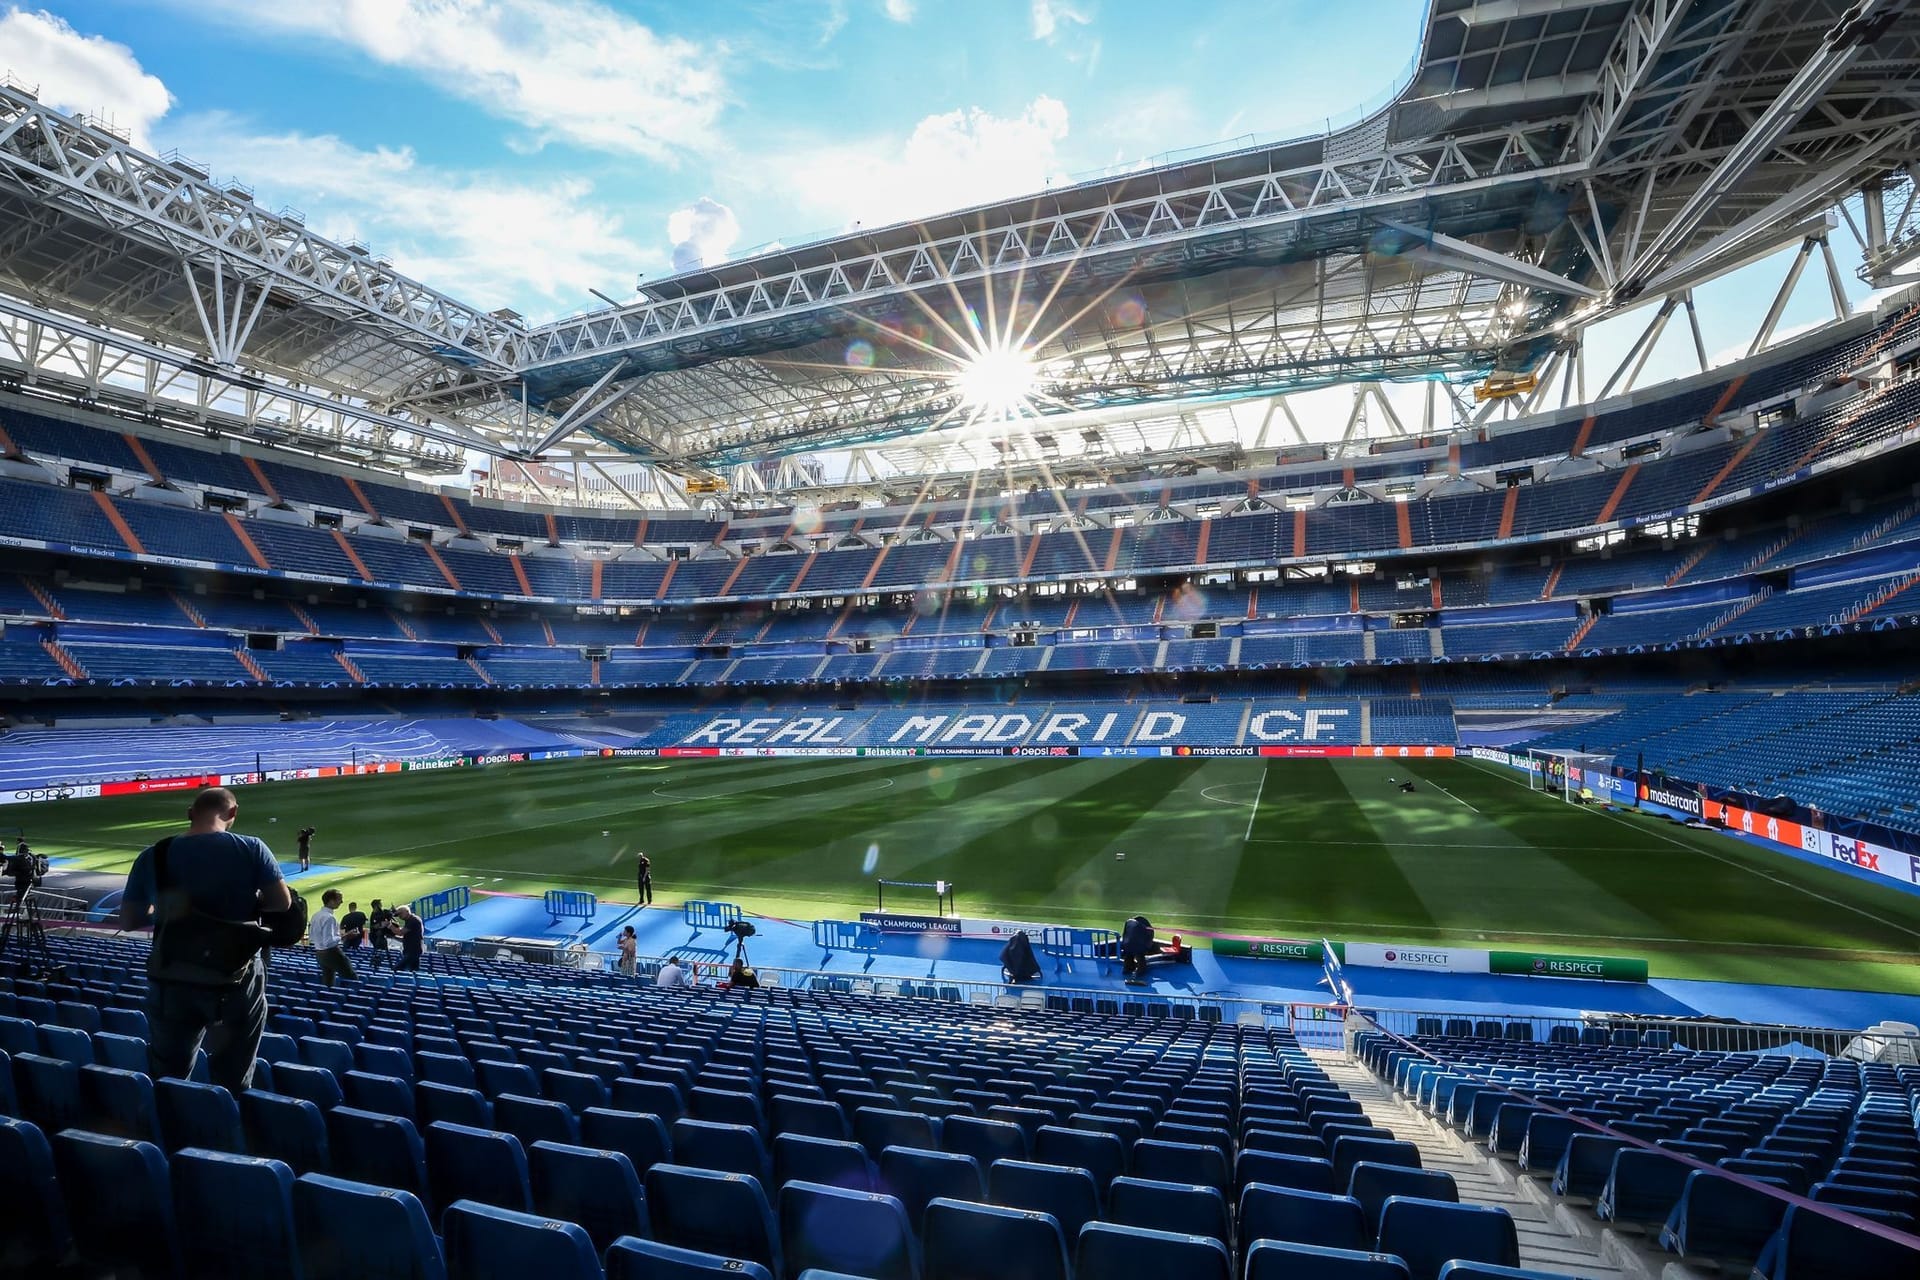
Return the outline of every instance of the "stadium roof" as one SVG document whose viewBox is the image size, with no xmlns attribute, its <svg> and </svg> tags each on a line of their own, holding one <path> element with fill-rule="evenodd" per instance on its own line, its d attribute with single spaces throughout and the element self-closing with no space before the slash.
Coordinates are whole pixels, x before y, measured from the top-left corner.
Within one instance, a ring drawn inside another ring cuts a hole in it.
<svg viewBox="0 0 1920 1280">
<path fill-rule="evenodd" d="M 1536 368 L 1591 324 L 1649 296 L 1671 296 L 1823 228 L 1835 203 L 1870 186 L 1909 192 L 1920 145 L 1920 14 L 1895 0 L 1433 0 L 1411 79 L 1384 109 L 1333 133 L 1147 168 L 920 221 L 843 235 L 649 282 L 638 300 L 532 328 L 511 312 L 486 313 L 401 275 L 363 246 L 335 244 L 179 159 L 144 156 L 105 128 L 43 108 L 28 91 L 0 85 L 0 373 L 194 427 L 217 427 L 415 470 L 455 470 L 466 453 L 635 460 L 677 477 L 723 477 L 825 450 L 877 445 L 895 467 L 932 472 L 978 466 L 983 435 L 1019 453 L 1052 417 L 1097 452 L 1122 417 L 1134 452 L 1180 454 L 1199 405 L 1351 380 L 1430 376 L 1461 379 Z M 1867 265 L 1885 278 L 1912 257 L 1913 201 L 1870 202 Z"/>
</svg>

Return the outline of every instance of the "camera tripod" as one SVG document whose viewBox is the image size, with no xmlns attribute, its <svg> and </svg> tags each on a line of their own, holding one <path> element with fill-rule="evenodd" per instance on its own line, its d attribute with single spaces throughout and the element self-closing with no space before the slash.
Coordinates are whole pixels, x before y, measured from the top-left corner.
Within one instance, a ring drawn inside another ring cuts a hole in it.
<svg viewBox="0 0 1920 1280">
<path fill-rule="evenodd" d="M 53 973 L 59 968 L 52 955 L 34 894 L 30 891 L 17 893 L 0 918 L 0 959 L 6 958 L 11 948 L 17 944 L 21 951 L 18 961 L 25 971 L 38 978 Z"/>
</svg>

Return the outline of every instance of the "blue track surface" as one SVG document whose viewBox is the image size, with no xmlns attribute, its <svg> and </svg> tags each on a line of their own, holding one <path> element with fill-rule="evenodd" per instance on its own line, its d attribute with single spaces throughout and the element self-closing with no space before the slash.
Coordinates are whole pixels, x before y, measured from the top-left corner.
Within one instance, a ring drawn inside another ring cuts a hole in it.
<svg viewBox="0 0 1920 1280">
<path fill-rule="evenodd" d="M 1685 1017 L 1705 1015 L 1800 1025 L 1862 1027 L 1887 1018 L 1920 1022 L 1920 996 L 1666 979 L 1643 985 L 1522 976 L 1430 974 L 1348 967 L 1358 1003 L 1375 1008 L 1513 1016 L 1570 1017 L 1585 1011 Z M 434 921 L 431 936 L 466 939 L 486 935 L 552 939 L 558 944 L 586 941 L 595 951 L 611 952 L 620 926 L 634 925 L 641 955 L 678 954 L 703 963 L 722 963 L 732 957 L 732 939 L 716 929 L 697 933 L 685 926 L 678 905 L 659 904 L 646 908 L 603 900 L 593 920 L 552 923 L 538 898 L 478 895 L 462 922 Z M 999 939 L 884 934 L 878 952 L 823 951 L 812 942 L 811 923 L 754 916 L 757 933 L 748 943 L 749 959 L 758 966 L 846 975 L 992 983 L 1000 981 Z M 1193 965 L 1156 970 L 1149 991 L 1160 996 L 1217 995 L 1273 1003 L 1323 1003 L 1329 998 L 1317 964 L 1217 956 L 1199 949 Z M 1063 961 L 1041 954 L 1041 987 L 1126 991 L 1116 964 L 1085 960 Z"/>
</svg>

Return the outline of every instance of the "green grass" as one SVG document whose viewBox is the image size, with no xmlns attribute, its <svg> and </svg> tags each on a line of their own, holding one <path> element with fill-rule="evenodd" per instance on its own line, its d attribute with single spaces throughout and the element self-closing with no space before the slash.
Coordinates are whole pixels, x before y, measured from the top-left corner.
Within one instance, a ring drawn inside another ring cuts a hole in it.
<svg viewBox="0 0 1920 1280">
<path fill-rule="evenodd" d="M 352 898 L 402 900 L 459 883 L 510 892 L 572 887 L 628 899 L 636 848 L 652 855 L 662 900 L 714 896 L 788 918 L 842 917 L 873 904 L 872 878 L 955 881 L 964 914 L 1109 925 L 1140 909 L 1164 926 L 1207 932 L 1481 945 L 1519 942 L 1535 949 L 1647 956 L 1656 975 L 1920 993 L 1920 898 L 1739 842 L 1641 816 L 1570 807 L 1491 767 L 1463 761 L 760 760 L 724 761 L 585 761 L 267 785 L 242 790 L 240 829 L 264 836 L 287 859 L 299 825 L 317 825 L 316 861 L 352 868 L 335 882 Z M 37 848 L 96 870 L 123 870 L 139 848 L 180 825 L 185 796 L 63 802 L 17 811 Z M 1412 775 L 1424 785 L 1405 796 L 1386 779 Z M 863 869 L 869 846 L 878 848 L 877 871 Z"/>
</svg>

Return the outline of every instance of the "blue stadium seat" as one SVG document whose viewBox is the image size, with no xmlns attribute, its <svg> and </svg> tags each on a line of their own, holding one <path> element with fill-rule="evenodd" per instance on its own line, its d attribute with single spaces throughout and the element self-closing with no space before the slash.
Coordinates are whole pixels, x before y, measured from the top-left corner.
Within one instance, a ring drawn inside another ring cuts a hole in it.
<svg viewBox="0 0 1920 1280">
<path fill-rule="evenodd" d="M 342 1106 L 326 1114 L 326 1120 L 333 1173 L 341 1177 L 378 1186 L 407 1191 L 425 1200 L 429 1197 L 425 1145 L 412 1122 L 404 1118 Z"/>
<path fill-rule="evenodd" d="M 669 1126 L 687 1114 L 683 1093 L 676 1085 L 661 1081 L 624 1077 L 613 1081 L 611 1107 L 616 1110 L 658 1115 Z"/>
<path fill-rule="evenodd" d="M 222 1087 L 172 1079 L 160 1079 L 155 1086 L 155 1099 L 164 1148 L 170 1152 L 190 1147 L 245 1155 L 247 1149 L 238 1106 L 231 1093 Z"/>
<path fill-rule="evenodd" d="M 194 1271 L 264 1277 L 268 1280 L 300 1280 L 301 1270 L 296 1250 L 292 1169 L 278 1161 L 187 1147 L 174 1153 L 169 1161 L 176 1227 L 189 1248 Z"/>
<path fill-rule="evenodd" d="M 942 1197 L 929 1202 L 922 1228 L 925 1280 L 1071 1280 L 1066 1241 L 1059 1223 L 1047 1213 L 958 1201 Z"/>
<path fill-rule="evenodd" d="M 550 1068 L 542 1074 L 542 1081 L 546 1098 L 565 1105 L 577 1116 L 591 1108 L 604 1108 L 609 1107 L 611 1096 L 607 1083 L 596 1076 L 588 1073 Z"/>
<path fill-rule="evenodd" d="M 1085 1168 L 1020 1161 L 1001 1160 L 988 1167 L 989 1198 L 995 1205 L 1045 1214 L 1052 1217 L 1067 1240 L 1077 1240 L 1081 1226 L 1101 1216 L 1103 1203 L 1100 1189 Z"/>
<path fill-rule="evenodd" d="M 43 1052 L 37 1026 L 29 1019 L 10 1015 L 0 1015 L 0 1051 L 12 1056 Z"/>
<path fill-rule="evenodd" d="M 42 1024 L 40 1028 L 41 1052 L 47 1056 L 57 1058 L 72 1063 L 76 1068 L 92 1065 L 96 1061 L 92 1039 L 89 1033 L 69 1027 L 55 1024 Z"/>
<path fill-rule="evenodd" d="M 1104 1190 L 1113 1177 L 1127 1173 L 1127 1147 L 1114 1135 L 1048 1125 L 1040 1128 L 1035 1135 L 1033 1158 L 1038 1163 L 1084 1167 L 1091 1173 L 1098 1187 Z"/>
<path fill-rule="evenodd" d="M 494 1128 L 494 1105 L 476 1089 L 459 1087 L 430 1081 L 421 1081 L 412 1087 L 417 1124 L 424 1126 L 440 1120 L 482 1128 Z"/>
<path fill-rule="evenodd" d="M 1254 1183 L 1242 1189 L 1238 1217 L 1242 1242 L 1270 1240 L 1341 1250 L 1365 1250 L 1378 1235 L 1356 1198 Z"/>
<path fill-rule="evenodd" d="M 1133 1275 L 1179 1276 L 1183 1280 L 1231 1280 L 1231 1263 L 1226 1245 L 1210 1237 L 1185 1235 L 1098 1222 L 1086 1224 L 1078 1239 L 1075 1275 L 1092 1278 Z"/>
<path fill-rule="evenodd" d="M 1202 1184 L 1153 1180 L 1123 1175 L 1109 1184 L 1107 1220 L 1119 1224 L 1189 1235 L 1208 1235 L 1230 1245 L 1232 1238 L 1227 1203 L 1219 1188 Z"/>
<path fill-rule="evenodd" d="M 487 1097 L 495 1099 L 504 1094 L 535 1098 L 541 1098 L 539 1077 L 532 1067 L 517 1063 L 482 1059 L 476 1063 L 479 1079 L 479 1088 Z"/>
<path fill-rule="evenodd" d="M 874 1191 L 878 1172 L 864 1147 L 854 1142 L 783 1133 L 776 1137 L 773 1144 L 774 1180 L 779 1185 L 798 1180 L 862 1192 Z"/>
<path fill-rule="evenodd" d="M 1551 1175 L 1555 1172 L 1573 1136 L 1586 1130 L 1572 1117 L 1542 1113 L 1530 1116 L 1518 1154 L 1518 1167 L 1524 1171 Z"/>
<path fill-rule="evenodd" d="M 1277 1154 L 1268 1152 L 1242 1150 L 1235 1161 L 1236 1185 L 1242 1189 L 1255 1182 L 1294 1189 L 1335 1194 L 1334 1165 L 1326 1158 Z"/>
<path fill-rule="evenodd" d="M 502 1093 L 493 1098 L 495 1128 L 515 1135 L 525 1147 L 536 1141 L 551 1141 L 570 1145 L 579 1142 L 579 1122 L 565 1104 L 532 1096 Z"/>
<path fill-rule="evenodd" d="M 1661 1246 L 1682 1256 L 1749 1261 L 1757 1257 L 1769 1238 L 1779 1229 L 1787 1204 L 1781 1198 L 1706 1171 L 1696 1170 L 1689 1173 L 1680 1196 L 1660 1234 Z"/>
<path fill-rule="evenodd" d="M 12 1056 L 13 1084 L 21 1118 L 31 1121 L 45 1133 L 55 1132 L 84 1122 L 85 1110 L 80 1089 L 78 1069 L 72 1062 L 34 1052 L 19 1052 Z"/>
<path fill-rule="evenodd" d="M 90 1131 L 107 1135 L 157 1143 L 161 1140 L 153 1083 L 145 1073 L 91 1064 L 78 1070 L 79 1082 Z"/>
<path fill-rule="evenodd" d="M 311 1172 L 296 1180 L 293 1191 L 295 1218 L 304 1280 L 445 1280 L 445 1268 L 440 1245 L 421 1201 L 413 1195 Z"/>
<path fill-rule="evenodd" d="M 1436 1280 L 1441 1266 L 1456 1258 L 1514 1267 L 1519 1262 L 1517 1231 L 1506 1209 L 1395 1196 L 1388 1199 L 1381 1211 L 1377 1251 L 1396 1255 L 1406 1263 L 1412 1280 Z"/>
<path fill-rule="evenodd" d="M 1414 1143 L 1385 1138 L 1342 1137 L 1333 1144 L 1332 1153 L 1334 1183 L 1336 1187 L 1349 1187 L 1353 1168 L 1359 1163 L 1367 1162 L 1419 1169 L 1421 1165 L 1418 1147 Z"/>
<path fill-rule="evenodd" d="M 1453 1203 L 1459 1203 L 1458 1190 L 1452 1175 L 1445 1172 L 1363 1162 L 1354 1166 L 1347 1193 L 1361 1205 L 1369 1237 L 1377 1235 L 1381 1211 L 1388 1198 L 1398 1196 Z"/>
<path fill-rule="evenodd" d="M 687 1119 L 681 1119 L 672 1125 L 672 1144 L 676 1163 L 696 1167 L 737 1173 L 753 1177 L 764 1187 L 771 1184 L 772 1176 L 771 1160 L 761 1135 L 751 1127 Z"/>
<path fill-rule="evenodd" d="M 949 1152 L 973 1156 L 984 1168 L 1001 1159 L 1026 1160 L 1031 1152 L 1027 1134 L 1015 1124 L 969 1116 L 952 1116 L 942 1121 L 941 1138 L 943 1148 Z"/>
<path fill-rule="evenodd" d="M 1550 1187 L 1555 1195 L 1594 1198 L 1602 1193 L 1610 1176 L 1615 1155 L 1631 1145 L 1623 1139 L 1585 1132 L 1575 1132 L 1568 1140 L 1566 1149 L 1557 1167 Z"/>
<path fill-rule="evenodd" d="M 852 1135 L 846 1117 L 838 1104 L 823 1099 L 775 1096 L 771 1104 L 772 1127 L 776 1133 L 840 1140 L 848 1139 Z"/>
<path fill-rule="evenodd" d="M 658 1116 L 591 1107 L 580 1116 L 583 1145 L 619 1152 L 627 1157 L 637 1175 L 643 1178 L 647 1169 L 657 1163 L 670 1162 L 673 1157 L 671 1141 L 666 1125 Z"/>
<path fill-rule="evenodd" d="M 69 1224 L 81 1259 L 91 1266 L 109 1270 L 127 1269 L 165 1278 L 178 1274 L 180 1257 L 165 1156 L 156 1144 L 111 1138 L 70 1129 L 57 1134 L 52 1141 L 55 1171 L 67 1206 Z"/>
<path fill-rule="evenodd" d="M 852 1113 L 854 1137 L 876 1158 L 888 1145 L 927 1150 L 938 1149 L 938 1121 L 913 1111 L 861 1106 Z"/>
<path fill-rule="evenodd" d="M 1210 1145 L 1144 1139 L 1135 1143 L 1132 1150 L 1131 1173 L 1138 1177 L 1162 1181 L 1188 1183 L 1213 1187 L 1224 1195 L 1233 1185 L 1224 1151 Z"/>
<path fill-rule="evenodd" d="M 606 1280 L 775 1280 L 773 1273 L 760 1263 L 647 1240 L 628 1237 L 616 1242 L 605 1254 Z"/>
<path fill-rule="evenodd" d="M 748 1175 L 670 1164 L 657 1164 L 645 1175 L 645 1199 L 656 1240 L 681 1247 L 756 1262 L 778 1276 L 784 1274 L 777 1230 L 771 1208 L 760 1181 Z"/>
<path fill-rule="evenodd" d="M 414 1087 L 409 1079 L 355 1070 L 341 1076 L 346 1103 L 355 1108 L 416 1121 Z"/>
<path fill-rule="evenodd" d="M 879 1164 L 881 1190 L 897 1196 L 904 1205 L 915 1230 L 919 1230 L 926 1206 L 934 1199 L 942 1197 L 964 1201 L 976 1202 L 985 1200 L 985 1181 L 979 1164 L 970 1156 L 890 1145 L 881 1152 Z"/>
<path fill-rule="evenodd" d="M 603 1273 L 591 1239 L 579 1225 L 462 1199 L 448 1206 L 443 1218 L 444 1247 L 449 1280 L 524 1280 L 533 1275 L 545 1280 L 601 1280 Z"/>
<path fill-rule="evenodd" d="M 398 1046 L 367 1041 L 352 1046 L 357 1069 L 372 1075 L 396 1077 L 412 1083 L 415 1075 L 413 1062 L 406 1049 Z"/>
<path fill-rule="evenodd" d="M 1258 1239 L 1245 1251 L 1244 1280 L 1409 1280 L 1409 1271 L 1403 1260 L 1394 1255 Z"/>
<path fill-rule="evenodd" d="M 700 1120 L 748 1127 L 763 1135 L 767 1132 L 766 1116 L 758 1098 L 751 1093 L 713 1088 L 697 1087 L 689 1094 L 689 1103 L 693 1117 Z"/>
<path fill-rule="evenodd" d="M 1778 1231 L 1768 1242 L 1752 1271 L 1758 1280 L 1855 1280 L 1859 1277 L 1920 1274 L 1920 1252 L 1852 1225 L 1794 1204 L 1787 1208 Z M 1876 1220 L 1911 1234 L 1913 1220 L 1870 1210 L 1851 1210 L 1860 1216 Z"/>
<path fill-rule="evenodd" d="M 472 1063 L 464 1056 L 428 1051 L 419 1051 L 414 1059 L 418 1070 L 416 1083 L 430 1082 L 459 1088 L 478 1089 L 478 1077 Z"/>
<path fill-rule="evenodd" d="M 1620 1224 L 1664 1225 L 1678 1201 L 1693 1168 L 1662 1153 L 1638 1148 L 1626 1148 L 1616 1152 L 1612 1170 L 1595 1205 L 1595 1212 L 1600 1218 Z"/>
<path fill-rule="evenodd" d="M 92 1037 L 96 1064 L 145 1074 L 150 1068 L 144 1039 L 102 1031 Z"/>
<path fill-rule="evenodd" d="M 328 1070 L 303 1064 L 275 1063 L 275 1092 L 288 1096 L 304 1098 L 312 1102 L 324 1112 L 344 1103 L 344 1093 L 336 1076 Z"/>
<path fill-rule="evenodd" d="M 253 1088 L 242 1095 L 240 1104 L 248 1148 L 252 1154 L 282 1161 L 299 1174 L 328 1172 L 331 1168 L 325 1117 L 313 1103 Z"/>
<path fill-rule="evenodd" d="M 1444 1265 L 1439 1272 L 1440 1280 L 1580 1280 L 1577 1276 L 1522 1267 L 1510 1267 L 1466 1260 L 1453 1260 Z"/>
<path fill-rule="evenodd" d="M 531 1193 L 527 1162 L 522 1145 L 513 1135 L 442 1122 L 431 1123 L 424 1134 L 433 1204 L 444 1206 L 462 1198 L 526 1212 L 531 1210 Z"/>
<path fill-rule="evenodd" d="M 581 1225 L 601 1251 L 624 1235 L 651 1236 L 641 1183 L 630 1161 L 620 1152 L 538 1141 L 528 1148 L 535 1211 Z"/>
<path fill-rule="evenodd" d="M 779 1223 L 782 1254 L 789 1270 L 816 1268 L 855 1274 L 875 1280 L 920 1280 L 920 1248 L 903 1204 L 893 1196 L 853 1191 L 803 1180 L 786 1183 L 779 1192 Z"/>
<path fill-rule="evenodd" d="M 51 1274 L 73 1245 L 60 1186 L 56 1182 L 52 1149 L 41 1131 L 32 1123 L 0 1114 L 0 1204 L 7 1206 L 4 1219 L 0 1219 L 0 1274 Z"/>
<path fill-rule="evenodd" d="M 302 1064 L 328 1071 L 338 1080 L 356 1068 L 352 1047 L 348 1042 L 318 1036 L 303 1036 L 297 1040 Z"/>
</svg>

